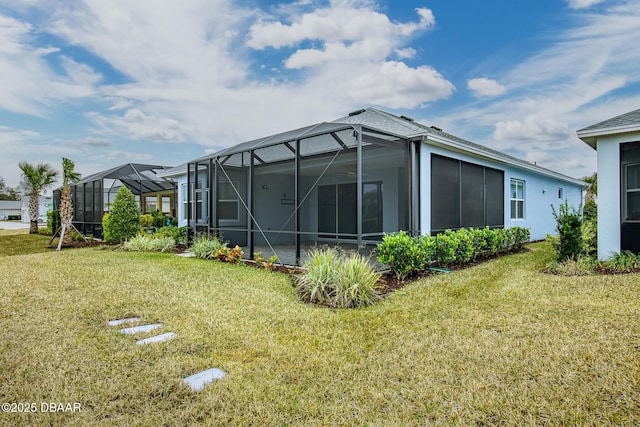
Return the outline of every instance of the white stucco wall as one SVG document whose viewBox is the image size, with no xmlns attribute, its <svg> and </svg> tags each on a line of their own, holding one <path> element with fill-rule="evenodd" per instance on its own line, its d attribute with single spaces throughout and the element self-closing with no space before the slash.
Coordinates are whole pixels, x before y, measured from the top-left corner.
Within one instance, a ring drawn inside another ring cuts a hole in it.
<svg viewBox="0 0 640 427">
<path fill-rule="evenodd" d="M 607 259 L 615 252 L 619 252 L 621 248 L 621 238 L 620 234 L 621 218 L 620 155 L 620 144 L 640 140 L 640 131 L 622 134 L 603 136 L 597 138 L 598 199 L 598 258 Z"/>
<path fill-rule="evenodd" d="M 566 198 L 573 207 L 578 208 L 582 201 L 582 187 L 576 184 L 540 174 L 511 165 L 448 150 L 438 147 L 422 144 L 420 154 L 420 165 L 421 169 L 420 184 L 421 201 L 420 220 L 422 234 L 430 233 L 431 219 L 431 199 L 430 195 L 431 185 L 431 154 L 436 154 L 504 171 L 504 227 L 509 228 L 515 226 L 530 228 L 531 233 L 531 240 L 543 240 L 547 234 L 556 234 L 555 230 L 556 224 L 552 214 L 552 204 L 558 210 L 559 206 Z M 524 219 L 510 219 L 510 183 L 512 178 L 525 181 L 525 206 Z M 558 188 L 563 188 L 563 199 L 558 198 Z"/>
</svg>

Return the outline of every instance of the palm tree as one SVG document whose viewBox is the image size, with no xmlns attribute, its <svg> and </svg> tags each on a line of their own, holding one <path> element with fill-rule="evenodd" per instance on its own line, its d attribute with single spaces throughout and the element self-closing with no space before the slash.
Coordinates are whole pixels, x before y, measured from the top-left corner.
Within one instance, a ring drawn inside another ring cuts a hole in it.
<svg viewBox="0 0 640 427">
<path fill-rule="evenodd" d="M 29 196 L 30 233 L 31 234 L 38 234 L 39 201 L 40 193 L 54 184 L 59 173 L 46 163 L 41 163 L 35 166 L 26 162 L 20 162 L 19 167 L 22 171 L 22 176 L 25 182 Z"/>
<path fill-rule="evenodd" d="M 82 178 L 80 174 L 74 171 L 75 164 L 69 158 L 62 158 L 62 163 L 63 175 L 62 180 L 63 184 L 60 205 L 60 217 L 62 225 L 66 225 L 65 232 L 62 236 L 62 246 L 69 247 L 72 242 L 72 235 L 71 228 L 73 216 L 73 210 L 70 186 L 70 184 L 78 182 Z"/>
<path fill-rule="evenodd" d="M 589 185 L 585 192 L 585 203 L 591 200 L 595 201 L 595 199 L 597 196 L 597 172 L 589 176 L 584 177 L 581 179 Z"/>
</svg>

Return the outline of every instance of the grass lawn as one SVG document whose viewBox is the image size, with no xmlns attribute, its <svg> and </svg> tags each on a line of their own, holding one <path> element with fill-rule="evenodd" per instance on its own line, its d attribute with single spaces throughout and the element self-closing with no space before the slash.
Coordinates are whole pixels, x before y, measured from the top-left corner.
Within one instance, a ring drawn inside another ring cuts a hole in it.
<svg viewBox="0 0 640 427">
<path fill-rule="evenodd" d="M 538 273 L 552 255 L 547 243 L 529 245 L 530 251 L 501 258 L 468 269 L 427 277 L 406 286 L 372 308 L 356 310 L 335 310 L 300 304 L 287 277 L 262 270 L 164 254 L 132 253 L 91 248 L 24 254 L 27 250 L 6 250 L 6 246 L 20 246 L 15 237 L 0 234 L 0 402 L 34 402 L 40 410 L 42 402 L 81 403 L 80 413 L 0 413 L 0 425 L 549 425 L 640 425 L 640 275 L 561 277 Z M 177 338 L 161 344 L 136 346 L 134 340 L 152 335 L 126 336 L 107 326 L 108 320 L 135 315 L 166 326 L 158 332 L 176 332 Z M 215 366 L 227 372 L 227 377 L 194 394 L 180 383 L 184 377 Z M 29 236 L 23 235 L 25 246 L 33 245 Z"/>
</svg>

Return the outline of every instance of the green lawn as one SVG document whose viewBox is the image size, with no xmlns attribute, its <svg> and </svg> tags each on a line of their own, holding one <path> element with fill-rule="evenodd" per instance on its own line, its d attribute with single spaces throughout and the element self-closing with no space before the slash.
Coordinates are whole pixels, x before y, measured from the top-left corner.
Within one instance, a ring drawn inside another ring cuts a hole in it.
<svg viewBox="0 0 640 427">
<path fill-rule="evenodd" d="M 407 285 L 370 309 L 336 310 L 300 304 L 287 277 L 252 268 L 162 254 L 132 253 L 91 248 L 24 254 L 4 247 L 21 245 L 0 234 L 0 401 L 7 402 L 40 402 L 81 403 L 81 413 L 0 413 L 0 425 L 563 425 L 638 425 L 640 421 L 640 275 L 561 277 L 538 273 L 552 255 L 546 243 L 529 245 L 530 251 L 502 258 L 449 274 L 435 275 Z M 159 332 L 176 332 L 177 338 L 165 343 L 136 347 L 136 337 L 120 335 L 106 321 L 134 315 L 167 325 Z M 182 378 L 213 366 L 227 371 L 227 377 L 194 394 L 181 384 Z"/>
</svg>

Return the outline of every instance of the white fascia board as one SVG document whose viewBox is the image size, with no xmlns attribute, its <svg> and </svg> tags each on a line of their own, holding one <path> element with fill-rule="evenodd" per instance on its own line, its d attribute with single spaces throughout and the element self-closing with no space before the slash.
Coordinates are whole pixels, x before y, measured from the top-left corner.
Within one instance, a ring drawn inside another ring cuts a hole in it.
<svg viewBox="0 0 640 427">
<path fill-rule="evenodd" d="M 584 130 L 579 130 L 576 132 L 578 137 L 589 145 L 596 150 L 596 141 L 598 136 L 602 136 L 623 133 L 635 132 L 640 131 L 640 124 L 630 124 L 632 125 L 617 126 L 605 128 L 588 129 Z"/>
<path fill-rule="evenodd" d="M 513 158 L 508 158 L 496 155 L 492 153 L 436 135 L 425 135 L 422 140 L 424 142 L 450 149 L 460 152 L 492 160 L 500 163 L 507 164 L 560 180 L 583 186 L 587 185 L 584 181 L 567 176 L 538 166 L 525 161 Z"/>
</svg>

